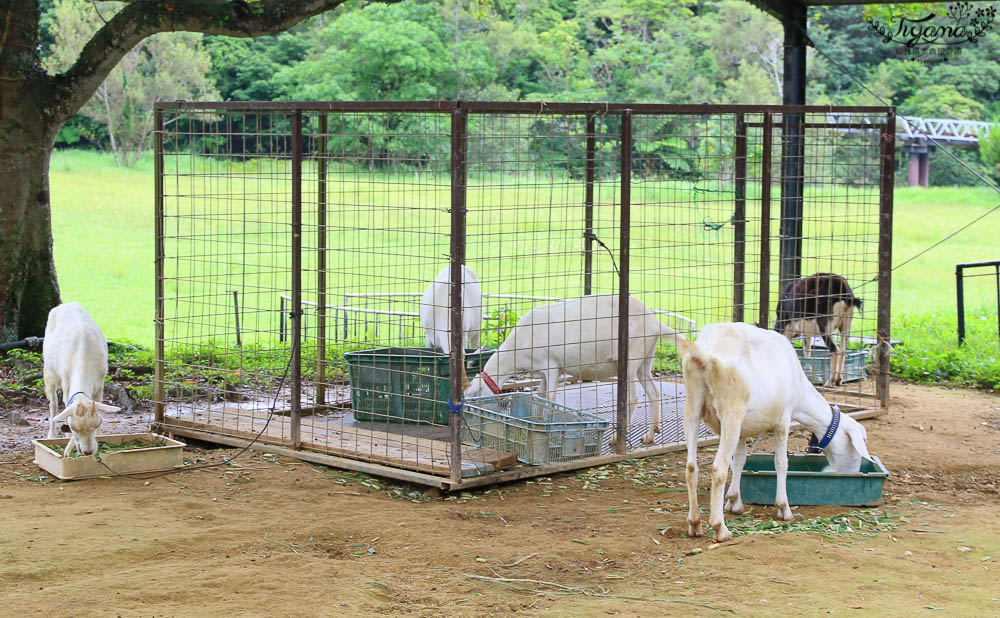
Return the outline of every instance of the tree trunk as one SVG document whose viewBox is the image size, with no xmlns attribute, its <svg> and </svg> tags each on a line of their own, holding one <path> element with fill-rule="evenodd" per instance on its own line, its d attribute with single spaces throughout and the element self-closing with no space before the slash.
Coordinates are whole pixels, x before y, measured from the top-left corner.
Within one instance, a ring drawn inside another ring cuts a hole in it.
<svg viewBox="0 0 1000 618">
<path fill-rule="evenodd" d="M 0 342 L 32 336 L 43 336 L 49 309 L 61 302 L 53 257 L 48 173 L 51 152 L 59 125 L 44 117 L 34 105 L 24 105 L 24 99 L 20 99 L 20 105 L 5 105 L 0 116 L 0 178 L 4 178 L 4 186 L 0 193 Z"/>
</svg>

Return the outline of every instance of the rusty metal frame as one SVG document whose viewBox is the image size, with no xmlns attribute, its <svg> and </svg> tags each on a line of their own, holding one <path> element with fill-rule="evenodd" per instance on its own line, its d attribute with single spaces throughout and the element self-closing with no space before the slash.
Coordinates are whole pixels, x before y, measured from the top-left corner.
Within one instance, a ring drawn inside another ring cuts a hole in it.
<svg viewBox="0 0 1000 618">
<path fill-rule="evenodd" d="M 291 433 L 284 446 L 258 443 L 259 449 L 292 453 L 305 460 L 384 474 L 389 477 L 453 489 L 472 487 L 677 450 L 684 446 L 653 447 L 627 452 L 628 401 L 626 363 L 619 363 L 615 446 L 618 454 L 534 467 L 503 471 L 471 479 L 462 477 L 461 414 L 450 414 L 450 477 L 435 476 L 300 450 L 301 446 L 302 214 L 303 112 L 319 112 L 318 175 L 318 224 L 321 231 L 317 289 L 319 306 L 325 306 L 326 137 L 328 112 L 415 112 L 449 114 L 451 122 L 451 223 L 450 262 L 452 266 L 451 313 L 450 403 L 453 411 L 460 410 L 463 394 L 460 381 L 464 352 L 462 326 L 462 268 L 465 263 L 468 117 L 475 114 L 586 114 L 584 181 L 585 294 L 590 294 L 595 170 L 595 115 L 620 115 L 621 121 L 618 307 L 620 316 L 628 316 L 633 115 L 691 115 L 732 114 L 735 120 L 734 168 L 733 320 L 745 320 L 748 128 L 760 128 L 762 145 L 758 325 L 767 329 L 771 301 L 771 199 L 774 133 L 779 122 L 803 135 L 806 128 L 872 129 L 874 125 L 859 123 L 848 125 L 804 121 L 805 115 L 843 111 L 882 116 L 880 151 L 878 283 L 878 374 L 875 386 L 882 410 L 860 409 L 852 414 L 862 418 L 884 414 L 888 401 L 893 170 L 895 113 L 891 108 L 870 107 L 617 104 L 518 102 L 426 101 L 422 102 L 237 102 L 215 103 L 172 102 L 156 103 L 155 163 L 156 175 L 156 357 L 154 379 L 154 407 L 156 424 L 168 432 L 206 439 L 214 433 L 164 424 L 164 295 L 163 112 L 168 110 L 231 111 L 285 111 L 291 119 L 291 222 L 292 299 L 287 306 L 291 344 Z M 627 319 L 619 320 L 619 356 L 627 357 Z M 322 376 L 326 365 L 324 335 L 319 336 L 316 367 Z M 220 434 L 213 439 L 224 444 L 243 445 L 247 440 Z M 747 115 L 758 115 L 762 122 L 747 122 Z M 322 406 L 325 395 L 319 391 L 317 403 Z"/>
</svg>

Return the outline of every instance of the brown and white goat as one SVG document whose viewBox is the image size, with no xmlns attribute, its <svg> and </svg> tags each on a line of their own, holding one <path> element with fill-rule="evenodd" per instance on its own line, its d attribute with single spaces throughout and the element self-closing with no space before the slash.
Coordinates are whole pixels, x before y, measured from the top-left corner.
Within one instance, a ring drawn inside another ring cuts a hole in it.
<svg viewBox="0 0 1000 618">
<path fill-rule="evenodd" d="M 855 309 L 862 310 L 862 300 L 856 297 L 844 276 L 828 273 L 818 273 L 791 281 L 782 290 L 777 307 L 777 317 L 774 329 L 784 335 L 790 341 L 797 336 L 803 335 L 805 355 L 810 357 L 813 337 L 820 335 L 831 353 L 830 370 L 825 386 L 837 386 L 841 383 L 847 345 Z M 840 333 L 841 344 L 839 348 L 834 342 L 832 335 L 835 330 Z"/>
</svg>

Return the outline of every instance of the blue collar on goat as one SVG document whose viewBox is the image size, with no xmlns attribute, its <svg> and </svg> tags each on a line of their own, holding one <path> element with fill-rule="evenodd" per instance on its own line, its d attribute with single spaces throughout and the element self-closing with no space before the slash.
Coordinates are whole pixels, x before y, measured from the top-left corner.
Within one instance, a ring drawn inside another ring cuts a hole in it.
<svg viewBox="0 0 1000 618">
<path fill-rule="evenodd" d="M 72 394 L 66 404 L 68 408 L 72 403 L 74 399 L 77 395 L 82 395 L 80 394 L 86 395 L 86 393 L 84 392 L 74 392 L 76 393 Z"/>
<path fill-rule="evenodd" d="M 821 440 L 817 441 L 815 435 L 811 436 L 806 450 L 810 453 L 821 453 L 831 441 L 839 427 L 841 412 L 838 406 L 832 405 L 831 407 L 833 412 L 831 422 Z"/>
</svg>

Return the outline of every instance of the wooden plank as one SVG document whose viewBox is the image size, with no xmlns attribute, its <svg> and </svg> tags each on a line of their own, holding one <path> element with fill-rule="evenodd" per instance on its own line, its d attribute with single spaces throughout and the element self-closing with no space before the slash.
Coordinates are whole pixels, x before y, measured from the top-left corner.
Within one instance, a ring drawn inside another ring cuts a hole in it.
<svg viewBox="0 0 1000 618">
<path fill-rule="evenodd" d="M 441 441 L 350 427 L 335 426 L 303 420 L 301 427 L 303 448 L 330 453 L 343 457 L 381 463 L 434 474 L 449 475 L 449 443 Z M 256 437 L 267 419 L 267 414 L 261 411 L 227 408 L 214 411 L 196 411 L 191 418 L 165 417 L 164 423 L 188 428 L 221 431 L 226 434 L 251 438 Z M 462 456 L 463 476 L 473 476 L 516 464 L 516 455 L 491 449 L 464 448 Z M 290 436 L 287 417 L 274 416 L 271 420 L 263 437 L 269 442 L 290 446 Z"/>
<path fill-rule="evenodd" d="M 686 441 L 678 442 L 630 451 L 624 454 L 612 454 L 585 458 L 562 462 L 524 466 L 505 471 L 500 471 L 486 476 L 464 479 L 459 483 L 449 483 L 447 490 L 452 491 L 501 483 L 540 476 L 548 476 L 556 473 L 598 466 L 623 461 L 642 458 L 664 454 L 670 452 L 682 451 L 686 449 Z M 697 440 L 699 448 L 715 445 L 719 442 L 715 435 Z"/>
<path fill-rule="evenodd" d="M 327 453 L 347 458 L 378 463 L 447 477 L 450 471 L 446 459 L 437 460 L 429 457 L 417 457 L 400 449 L 384 448 L 378 452 L 333 446 L 328 443 L 321 443 L 310 440 L 307 433 L 303 438 L 302 445 L 303 449 Z M 256 437 L 259 431 L 249 431 L 236 428 L 229 424 L 211 423 L 173 417 L 167 415 L 164 420 L 164 424 L 170 427 L 181 427 L 219 433 L 226 435 L 252 439 Z M 291 447 L 290 439 L 275 432 L 273 427 L 269 426 L 266 432 L 261 437 L 261 441 L 286 447 Z M 276 424 L 273 419 L 271 425 Z"/>
<path fill-rule="evenodd" d="M 313 463 L 366 473 L 374 475 L 443 489 L 447 489 L 447 481 L 442 477 L 371 463 L 319 453 L 300 450 L 298 451 L 258 441 L 251 446 L 252 450 L 271 453 Z M 168 426 L 161 424 L 155 428 L 176 435 L 239 448 L 245 447 L 250 443 L 250 439 L 222 435 L 217 433 L 184 427 Z"/>
<path fill-rule="evenodd" d="M 495 470 L 505 468 L 513 465 L 518 462 L 516 453 L 509 453 L 487 448 L 463 448 L 462 455 L 463 464 L 466 462 L 471 462 L 489 465 Z"/>
<path fill-rule="evenodd" d="M 450 452 L 450 444 L 445 441 L 344 425 L 320 421 L 303 420 L 301 424 L 303 436 L 310 433 L 327 434 L 334 431 L 342 436 L 341 443 L 353 441 L 357 443 L 372 442 L 372 448 L 380 448 L 377 443 L 392 443 L 404 448 L 447 458 Z M 463 447 L 462 461 L 471 459 L 479 464 L 485 464 L 497 469 L 513 465 L 516 461 L 516 454 L 490 449 L 476 449 L 469 447 Z M 227 406 L 207 412 L 214 416 L 215 413 L 253 418 L 255 423 L 266 421 L 267 412 L 260 410 L 249 410 Z M 204 410 L 197 413 L 205 414 Z"/>
</svg>

